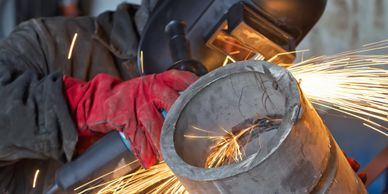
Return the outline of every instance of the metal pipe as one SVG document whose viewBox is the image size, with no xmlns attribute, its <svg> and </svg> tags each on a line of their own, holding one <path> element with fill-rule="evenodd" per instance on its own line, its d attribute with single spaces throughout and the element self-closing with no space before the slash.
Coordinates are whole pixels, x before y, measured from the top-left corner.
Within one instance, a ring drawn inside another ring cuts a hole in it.
<svg viewBox="0 0 388 194">
<path fill-rule="evenodd" d="M 352 193 L 366 193 L 364 185 L 348 164 L 346 159 L 319 116 L 313 107 L 300 90 L 297 82 L 287 70 L 278 66 L 262 61 L 245 61 L 229 65 L 209 73 L 201 78 L 184 92 L 171 109 L 165 121 L 161 136 L 161 149 L 166 162 L 190 194 L 203 193 Z M 235 126 L 245 120 L 257 117 L 257 115 L 265 116 L 280 115 L 282 120 L 277 129 L 265 131 L 256 138 L 249 142 L 244 149 L 246 157 L 241 161 L 215 168 L 205 168 L 205 162 L 211 147 L 214 143 L 211 138 L 188 138 L 187 135 L 207 136 L 225 135 L 223 129 L 230 130 Z M 194 128 L 200 128 L 209 132 L 198 131 Z"/>
</svg>

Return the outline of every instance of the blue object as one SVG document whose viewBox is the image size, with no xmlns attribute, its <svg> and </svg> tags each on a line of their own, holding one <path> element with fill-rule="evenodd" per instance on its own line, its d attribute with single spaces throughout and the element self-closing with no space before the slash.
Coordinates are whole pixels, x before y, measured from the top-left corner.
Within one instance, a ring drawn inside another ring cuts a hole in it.
<svg viewBox="0 0 388 194">
<path fill-rule="evenodd" d="M 166 110 L 162 109 L 161 112 L 162 115 L 164 119 L 167 117 L 168 112 Z"/>
<path fill-rule="evenodd" d="M 126 138 L 124 134 L 125 133 L 120 132 L 121 139 L 122 141 L 128 149 L 128 150 L 132 152 L 130 146 L 131 148 L 130 143 Z M 164 119 L 167 117 L 168 112 L 165 110 L 163 109 L 160 111 Z"/>
<path fill-rule="evenodd" d="M 128 140 L 126 138 L 123 132 L 120 132 L 120 136 L 123 143 L 124 143 L 128 150 L 132 152 L 130 148 L 130 144 Z"/>
</svg>

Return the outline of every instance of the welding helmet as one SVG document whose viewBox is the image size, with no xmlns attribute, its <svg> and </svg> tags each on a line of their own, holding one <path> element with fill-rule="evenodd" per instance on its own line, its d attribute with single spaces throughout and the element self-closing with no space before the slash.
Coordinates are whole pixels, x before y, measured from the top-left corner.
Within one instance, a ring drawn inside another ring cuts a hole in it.
<svg viewBox="0 0 388 194">
<path fill-rule="evenodd" d="M 272 62 L 277 63 L 290 63 L 295 59 L 295 54 L 288 51 L 294 51 L 296 47 L 320 18 L 326 6 L 326 0 L 246 0 L 242 1 L 234 0 L 164 0 L 157 3 L 141 35 L 138 53 L 138 69 L 141 74 L 158 73 L 174 67 L 178 61 L 170 56 L 178 50 L 171 50 L 171 44 L 171 34 L 166 33 L 166 26 L 174 20 L 183 22 L 186 27 L 183 33 L 187 40 L 183 47 L 190 47 L 191 51 L 188 56 L 202 64 L 206 70 L 210 71 L 222 65 L 226 57 L 236 60 L 246 60 L 254 57 L 266 60 L 276 57 Z M 182 33 L 182 30 L 178 30 L 174 33 Z M 185 70 L 185 66 L 179 69 Z"/>
</svg>

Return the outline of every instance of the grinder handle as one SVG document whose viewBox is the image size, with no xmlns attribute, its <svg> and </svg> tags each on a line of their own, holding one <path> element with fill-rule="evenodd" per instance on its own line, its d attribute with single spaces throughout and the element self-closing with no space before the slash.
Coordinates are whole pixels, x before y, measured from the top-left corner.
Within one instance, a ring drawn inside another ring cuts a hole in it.
<svg viewBox="0 0 388 194">
<path fill-rule="evenodd" d="M 197 61 L 192 59 L 191 53 L 190 42 L 186 39 L 186 35 L 185 31 L 186 25 L 183 21 L 173 20 L 167 24 L 165 28 L 165 32 L 169 38 L 169 42 L 170 54 L 173 61 L 173 65 L 169 69 L 175 69 L 189 71 L 199 76 L 206 74 L 208 72 L 204 65 Z"/>
<path fill-rule="evenodd" d="M 83 183 L 85 183 L 110 172 L 136 160 L 136 158 L 129 148 L 129 143 L 121 133 L 117 131 L 111 131 L 91 146 L 88 150 L 75 160 L 66 164 L 57 170 L 55 182 L 52 186 L 46 193 L 47 194 L 75 193 L 73 189 Z"/>
</svg>

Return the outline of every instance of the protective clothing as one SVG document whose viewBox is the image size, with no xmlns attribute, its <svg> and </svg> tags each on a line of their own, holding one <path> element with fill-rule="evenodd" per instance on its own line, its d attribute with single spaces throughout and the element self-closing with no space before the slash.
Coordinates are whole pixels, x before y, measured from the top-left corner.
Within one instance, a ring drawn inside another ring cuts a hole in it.
<svg viewBox="0 0 388 194">
<path fill-rule="evenodd" d="M 70 107 L 76 120 L 80 136 L 93 136 L 93 132 L 106 133 L 112 130 L 118 130 L 123 132 L 131 144 L 131 149 L 144 167 L 148 168 L 162 158 L 160 151 L 160 134 L 164 119 L 159 111 L 164 110 L 168 111 L 173 103 L 180 94 L 177 92 L 184 90 L 198 78 L 190 72 L 171 70 L 163 73 L 140 77 L 124 82 L 107 74 L 99 74 L 93 80 L 86 82 L 65 76 L 64 81 L 65 88 Z"/>
<path fill-rule="evenodd" d="M 34 19 L 19 25 L 7 38 L 0 42 L 0 175 L 0 193 L 20 194 L 25 193 L 44 193 L 45 189 L 52 183 L 56 168 L 62 163 L 73 159 L 76 145 L 78 141 L 77 127 L 70 110 L 63 85 L 63 76 L 67 75 L 82 80 L 90 80 L 102 72 L 124 80 L 128 80 L 138 76 L 135 65 L 137 58 L 137 48 L 139 37 L 138 24 L 134 20 L 138 8 L 123 3 L 116 10 L 103 13 L 97 17 L 87 17 L 67 18 L 59 17 Z M 71 59 L 67 57 L 74 33 L 78 33 Z M 38 168 L 40 171 L 35 188 L 32 188 L 32 181 Z M 146 18 L 139 15 L 137 21 L 146 23 Z M 147 7 L 141 8 L 142 14 L 148 12 Z"/>
</svg>

